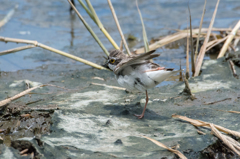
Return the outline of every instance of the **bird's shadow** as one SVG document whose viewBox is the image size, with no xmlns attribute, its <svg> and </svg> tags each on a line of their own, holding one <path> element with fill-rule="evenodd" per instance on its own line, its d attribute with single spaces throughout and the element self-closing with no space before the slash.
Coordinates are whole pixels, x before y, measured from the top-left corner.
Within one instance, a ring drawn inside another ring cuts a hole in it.
<svg viewBox="0 0 240 159">
<path fill-rule="evenodd" d="M 125 118 L 133 118 L 137 119 L 138 118 L 134 116 L 134 114 L 138 114 L 138 115 L 142 113 L 144 106 L 141 106 L 140 102 L 138 102 L 134 104 L 116 105 L 118 104 L 108 105 L 104 106 L 104 109 L 109 110 L 110 110 L 110 115 L 112 115 Z M 163 120 L 170 119 L 170 117 L 162 116 L 158 114 L 150 109 L 147 108 L 145 112 L 144 118 L 142 119 L 155 120 Z"/>
</svg>

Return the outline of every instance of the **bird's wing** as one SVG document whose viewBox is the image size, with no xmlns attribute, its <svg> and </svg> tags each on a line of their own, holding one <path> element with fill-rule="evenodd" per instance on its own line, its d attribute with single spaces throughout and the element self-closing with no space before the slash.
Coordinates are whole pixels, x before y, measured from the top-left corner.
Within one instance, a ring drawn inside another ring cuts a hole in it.
<svg viewBox="0 0 240 159">
<path fill-rule="evenodd" d="M 156 57 L 160 56 L 160 54 L 156 54 L 152 55 L 153 52 L 154 54 L 155 50 L 152 51 L 150 51 L 146 53 L 140 54 L 142 55 L 137 55 L 136 57 L 136 55 L 128 57 L 126 60 L 124 60 L 118 64 L 114 71 L 115 74 L 117 74 L 123 69 L 128 66 L 136 64 L 141 64 L 146 62 L 146 60 L 149 60 Z"/>
</svg>

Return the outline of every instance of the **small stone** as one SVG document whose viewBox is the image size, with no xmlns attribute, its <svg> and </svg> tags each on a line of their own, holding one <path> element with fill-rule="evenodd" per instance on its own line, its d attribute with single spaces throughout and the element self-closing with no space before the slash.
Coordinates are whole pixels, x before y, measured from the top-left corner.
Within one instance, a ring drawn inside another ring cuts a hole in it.
<svg viewBox="0 0 240 159">
<path fill-rule="evenodd" d="M 154 102 L 156 102 L 160 101 L 160 99 L 153 99 Z"/>
<path fill-rule="evenodd" d="M 113 143 L 116 145 L 122 145 L 123 144 L 121 140 L 122 139 L 118 139 Z"/>
<path fill-rule="evenodd" d="M 109 126 L 111 124 L 111 120 L 110 119 L 106 121 L 108 122 L 105 123 L 106 126 Z"/>
<path fill-rule="evenodd" d="M 130 99 L 125 99 L 125 102 L 130 102 Z"/>
<path fill-rule="evenodd" d="M 141 99 L 140 102 L 141 104 L 145 104 L 146 102 L 146 100 L 145 99 Z"/>
</svg>

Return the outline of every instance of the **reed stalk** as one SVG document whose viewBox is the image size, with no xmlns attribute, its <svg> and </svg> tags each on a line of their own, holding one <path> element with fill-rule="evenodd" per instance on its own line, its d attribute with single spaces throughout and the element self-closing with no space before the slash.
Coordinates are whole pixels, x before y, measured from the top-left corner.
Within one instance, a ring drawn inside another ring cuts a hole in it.
<svg viewBox="0 0 240 159">
<path fill-rule="evenodd" d="M 70 54 L 56 49 L 43 44 L 39 43 L 36 41 L 20 39 L 10 38 L 4 37 L 0 37 L 0 41 L 7 42 L 23 43 L 30 44 L 34 45 L 36 47 L 40 47 L 45 49 L 56 53 L 61 55 L 75 60 L 83 63 L 90 66 L 94 67 L 98 69 L 108 70 L 110 70 L 104 67 L 94 63 L 81 58 Z"/>
<path fill-rule="evenodd" d="M 230 44 L 232 40 L 235 36 L 240 27 L 240 19 L 233 29 L 229 35 L 222 48 L 221 49 L 221 50 L 217 58 L 223 57 L 225 55 L 226 51 Z"/>
<path fill-rule="evenodd" d="M 91 28 L 84 19 L 81 15 L 77 10 L 75 6 L 74 6 L 70 0 L 68 0 L 69 3 L 77 14 L 80 19 L 84 25 L 96 41 L 102 49 L 107 56 L 109 56 L 109 52 L 107 50 L 101 42 L 97 36 L 93 31 Z"/>
<path fill-rule="evenodd" d="M 0 52 L 0 56 L 3 55 L 9 54 L 12 53 L 19 51 L 20 51 L 32 48 L 37 47 L 34 45 L 25 45 L 27 46 L 23 46 L 11 49 Z"/>
<path fill-rule="evenodd" d="M 195 72 L 195 66 L 194 55 L 193 42 L 192 29 L 191 18 L 191 14 L 190 9 L 188 4 L 189 17 L 190 25 L 190 35 L 191 49 L 191 62 L 192 74 L 196 73 Z"/>
<path fill-rule="evenodd" d="M 115 11 L 111 2 L 111 0 L 108 0 L 108 3 L 114 18 L 116 24 L 119 31 L 121 37 L 126 50 L 129 56 L 131 55 L 131 53 L 129 49 L 125 39 L 122 31 L 119 23 L 116 15 Z"/>
<path fill-rule="evenodd" d="M 204 7 L 203 6 L 203 11 L 200 23 L 198 36 L 197 39 L 196 48 L 194 57 L 194 61 L 196 64 L 196 61 L 198 53 L 199 41 L 201 33 L 202 26 L 203 20 L 205 14 L 206 8 L 206 4 L 207 0 L 205 0 Z"/>
<path fill-rule="evenodd" d="M 97 15 L 90 1 L 91 0 L 86 0 L 87 3 L 89 8 L 90 8 L 91 12 L 92 12 L 93 16 L 95 19 L 96 23 L 100 29 L 107 38 L 109 41 L 114 47 L 114 48 L 119 50 L 119 48 L 117 44 L 116 43 L 109 34 L 104 27 Z"/>
<path fill-rule="evenodd" d="M 149 52 L 150 51 L 149 46 L 147 35 L 145 28 L 144 22 L 142 16 L 141 12 L 138 6 L 138 1 L 136 0 L 136 4 L 140 18 L 141 19 L 142 27 L 143 40 L 144 42 L 145 52 Z"/>
<path fill-rule="evenodd" d="M 0 28 L 8 22 L 11 18 L 15 12 L 15 11 L 18 7 L 18 5 L 16 5 L 15 8 L 11 9 L 8 13 L 0 22 Z"/>
<path fill-rule="evenodd" d="M 216 6 L 211 20 L 207 34 L 202 47 L 201 48 L 197 61 L 195 72 L 194 76 L 198 76 L 199 75 L 203 60 L 206 50 L 206 46 L 209 40 L 209 39 L 213 25 L 216 15 L 219 3 L 220 0 L 218 0 L 216 4 Z"/>
</svg>

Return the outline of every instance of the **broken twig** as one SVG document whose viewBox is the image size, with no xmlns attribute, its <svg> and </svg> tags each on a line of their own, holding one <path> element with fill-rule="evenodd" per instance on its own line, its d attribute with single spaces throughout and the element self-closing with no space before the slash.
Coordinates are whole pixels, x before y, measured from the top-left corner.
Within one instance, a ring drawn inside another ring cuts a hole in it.
<svg viewBox="0 0 240 159">
<path fill-rule="evenodd" d="M 233 60 L 229 60 L 230 67 L 232 71 L 233 76 L 238 79 L 238 76 L 235 69 L 234 63 L 231 61 Z"/>
<path fill-rule="evenodd" d="M 194 95 L 192 94 L 188 81 L 185 76 L 183 72 L 182 75 L 185 83 L 185 87 L 183 91 L 183 93 L 184 93 L 189 96 L 190 99 L 192 100 L 196 99 Z"/>
<path fill-rule="evenodd" d="M 233 98 L 226 98 L 221 100 L 210 102 L 205 102 L 204 105 L 209 105 L 217 103 L 228 100 L 231 100 Z"/>
</svg>

